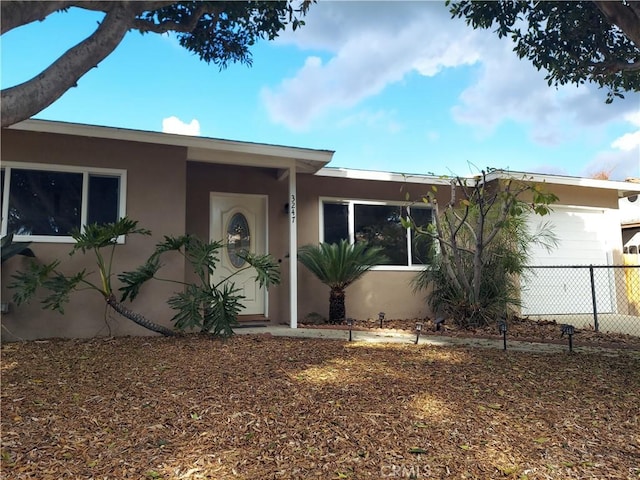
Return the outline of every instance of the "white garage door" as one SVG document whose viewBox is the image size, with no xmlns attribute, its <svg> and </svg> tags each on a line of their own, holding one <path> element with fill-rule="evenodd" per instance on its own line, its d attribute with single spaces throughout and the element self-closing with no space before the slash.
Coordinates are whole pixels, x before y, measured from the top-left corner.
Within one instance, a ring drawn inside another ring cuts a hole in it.
<svg viewBox="0 0 640 480">
<path fill-rule="evenodd" d="M 602 266 L 611 264 L 609 253 L 620 235 L 620 226 L 615 211 L 604 209 L 594 209 L 556 206 L 549 217 L 532 216 L 529 222 L 530 228 L 539 229 L 542 223 L 549 222 L 558 240 L 558 246 L 550 252 L 539 246 L 532 247 L 532 256 L 530 264 L 534 266 L 563 266 L 567 268 L 534 268 L 522 281 L 522 314 L 527 315 L 560 314 L 586 314 L 594 312 L 589 268 L 570 268 L 571 266 L 586 265 Z M 611 269 L 594 269 L 594 281 L 598 313 L 604 313 L 613 311 L 615 291 Z"/>
</svg>

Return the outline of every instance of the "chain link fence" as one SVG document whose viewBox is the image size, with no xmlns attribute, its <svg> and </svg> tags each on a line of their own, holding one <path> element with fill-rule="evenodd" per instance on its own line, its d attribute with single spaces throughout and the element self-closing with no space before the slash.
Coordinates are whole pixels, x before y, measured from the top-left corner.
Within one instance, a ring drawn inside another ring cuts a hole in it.
<svg viewBox="0 0 640 480">
<path fill-rule="evenodd" d="M 554 320 L 560 323 L 572 324 L 577 328 L 588 328 L 596 331 L 621 333 L 640 336 L 640 264 L 607 266 L 597 265 L 552 266 L 532 266 L 522 280 L 522 316 L 544 320 Z"/>
</svg>

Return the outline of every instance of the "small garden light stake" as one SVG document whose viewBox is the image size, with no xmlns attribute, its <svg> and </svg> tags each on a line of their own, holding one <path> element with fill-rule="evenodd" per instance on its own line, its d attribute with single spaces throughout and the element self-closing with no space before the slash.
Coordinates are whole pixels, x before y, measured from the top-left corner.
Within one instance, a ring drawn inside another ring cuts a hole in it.
<svg viewBox="0 0 640 480">
<path fill-rule="evenodd" d="M 419 322 L 417 323 L 416 324 L 416 331 L 417 333 L 415 343 L 417 346 L 419 339 L 423 324 Z"/>
<path fill-rule="evenodd" d="M 565 334 L 568 335 L 569 341 L 569 351 L 571 352 L 573 351 L 572 346 L 572 338 L 575 332 L 575 327 L 572 325 L 568 324 L 565 324 L 561 325 L 561 336 L 562 338 Z"/>
<path fill-rule="evenodd" d="M 379 327 L 382 328 L 383 328 L 383 322 L 385 318 L 385 312 L 379 312 Z"/>
<path fill-rule="evenodd" d="M 503 320 L 502 320 L 498 322 L 498 328 L 499 332 L 503 335 L 503 348 L 506 352 L 507 348 L 507 341 L 506 337 L 507 333 L 507 323 Z"/>
<path fill-rule="evenodd" d="M 354 319 L 352 318 L 347 318 L 347 325 L 349 329 L 349 342 L 353 341 L 352 340 L 352 330 L 354 322 Z"/>
</svg>

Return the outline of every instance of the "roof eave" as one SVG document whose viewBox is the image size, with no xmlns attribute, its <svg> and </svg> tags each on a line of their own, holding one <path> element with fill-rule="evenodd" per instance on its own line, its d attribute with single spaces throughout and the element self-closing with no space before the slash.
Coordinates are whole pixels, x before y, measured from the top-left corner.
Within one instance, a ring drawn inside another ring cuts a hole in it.
<svg viewBox="0 0 640 480">
<path fill-rule="evenodd" d="M 187 148 L 187 159 L 207 162 L 220 161 L 221 157 L 215 154 L 228 153 L 236 154 L 237 158 L 248 161 L 250 165 L 277 168 L 285 168 L 294 166 L 303 173 L 314 173 L 330 162 L 333 156 L 333 151 L 236 141 L 157 132 L 45 120 L 28 119 L 7 128 L 16 130 L 69 135 L 183 147 Z M 237 163 L 228 160 L 221 163 Z M 250 157 L 253 161 L 246 159 Z"/>
</svg>

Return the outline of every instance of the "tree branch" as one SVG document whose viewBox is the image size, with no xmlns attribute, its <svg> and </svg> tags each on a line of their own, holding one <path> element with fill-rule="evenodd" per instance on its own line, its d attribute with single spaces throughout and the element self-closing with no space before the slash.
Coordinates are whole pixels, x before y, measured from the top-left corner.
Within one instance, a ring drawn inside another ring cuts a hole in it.
<svg viewBox="0 0 640 480">
<path fill-rule="evenodd" d="M 593 0 L 596 6 L 610 23 L 615 25 L 623 31 L 630 40 L 634 42 L 637 47 L 640 48 L 640 7 L 634 2 L 627 2 L 627 4 L 615 1 L 607 1 Z"/>
<path fill-rule="evenodd" d="M 3 90 L 1 94 L 1 126 L 5 127 L 31 117 L 51 104 L 61 96 L 70 88 L 76 85 L 77 81 L 92 68 L 96 66 L 118 46 L 131 26 L 140 7 L 136 2 L 115 2 L 96 31 L 88 38 L 66 52 L 51 65 L 37 76 L 28 81 L 16 86 Z"/>
<path fill-rule="evenodd" d="M 49 15 L 54 12 L 70 6 L 75 2 L 67 1 L 2 1 L 0 4 L 0 25 L 1 23 L 0 35 L 18 27 L 36 21 L 42 21 Z"/>
<path fill-rule="evenodd" d="M 190 15 L 188 22 L 166 22 L 156 23 L 138 18 L 133 22 L 133 28 L 137 29 L 142 32 L 148 32 L 162 34 L 170 31 L 179 32 L 190 32 L 194 30 L 201 17 L 206 14 L 214 14 L 216 17 L 220 15 L 221 9 L 219 5 L 212 5 L 202 4 Z"/>
</svg>

